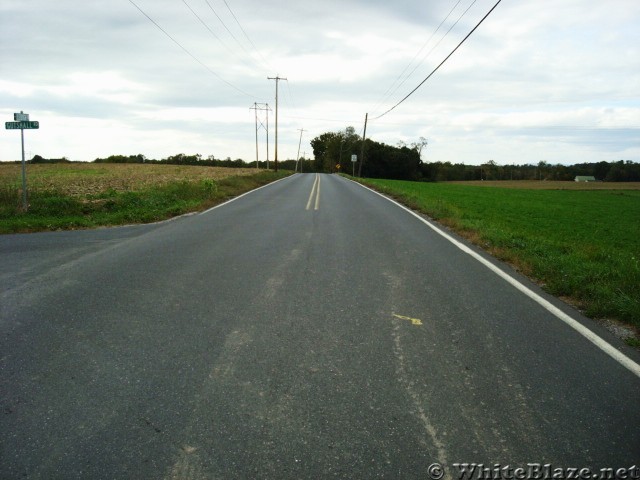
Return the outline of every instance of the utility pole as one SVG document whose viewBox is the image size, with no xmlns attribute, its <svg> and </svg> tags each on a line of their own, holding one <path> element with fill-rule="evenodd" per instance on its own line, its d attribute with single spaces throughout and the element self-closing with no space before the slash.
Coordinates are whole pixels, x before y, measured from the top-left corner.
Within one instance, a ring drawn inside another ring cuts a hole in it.
<svg viewBox="0 0 640 480">
<path fill-rule="evenodd" d="M 296 166 L 295 170 L 297 173 L 297 168 L 300 156 L 299 155 L 301 143 L 302 135 L 305 130 L 303 129 L 298 129 L 300 132 L 300 137 L 298 149 L 296 159 Z M 302 174 L 302 165 L 301 163 L 300 171 Z"/>
<path fill-rule="evenodd" d="M 364 156 L 366 137 L 366 133 L 368 117 L 368 113 L 366 113 L 365 118 L 364 130 L 363 135 L 363 140 L 361 152 L 361 159 L 359 164 L 359 168 L 358 177 L 360 177 L 361 179 L 362 173 L 362 166 L 364 162 Z"/>
<path fill-rule="evenodd" d="M 287 81 L 287 78 L 283 78 L 276 74 L 276 77 L 267 77 L 267 79 L 276 81 L 276 94 L 275 101 L 276 99 L 275 114 L 275 171 L 278 172 L 278 84 L 281 79 Z"/>
<path fill-rule="evenodd" d="M 267 124 L 266 128 L 267 136 L 267 170 L 268 168 L 268 114 L 269 108 L 268 104 L 264 103 L 260 103 L 254 102 L 254 105 L 249 108 L 255 110 L 255 127 L 256 149 L 256 168 L 259 168 L 258 147 L 258 119 L 257 110 L 266 111 L 267 119 Z M 260 122 L 262 127 L 264 127 L 261 120 Z M 261 105 L 265 107 L 260 108 Z"/>
<path fill-rule="evenodd" d="M 268 114 L 270 110 L 268 103 L 266 105 L 266 159 L 266 163 L 267 161 L 266 167 L 268 171 L 269 168 L 269 116 Z"/>
<path fill-rule="evenodd" d="M 257 118 L 257 114 L 258 106 L 257 102 L 254 102 L 254 106 L 249 109 L 254 109 L 255 115 L 255 134 L 256 162 L 256 166 L 257 170 L 259 168 L 258 147 L 258 133 Z"/>
</svg>

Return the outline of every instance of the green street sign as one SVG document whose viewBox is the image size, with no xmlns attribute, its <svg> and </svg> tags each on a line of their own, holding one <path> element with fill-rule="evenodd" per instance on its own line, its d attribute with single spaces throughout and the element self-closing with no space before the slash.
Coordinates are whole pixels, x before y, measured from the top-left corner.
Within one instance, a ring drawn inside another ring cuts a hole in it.
<svg viewBox="0 0 640 480">
<path fill-rule="evenodd" d="M 22 111 L 19 113 L 14 113 L 14 122 L 5 122 L 5 129 L 21 130 L 22 156 L 22 180 L 23 202 L 23 209 L 26 213 L 28 209 L 28 204 L 27 185 L 24 140 L 24 129 L 39 129 L 39 121 L 29 121 L 29 115 Z"/>
<path fill-rule="evenodd" d="M 20 121 L 18 122 L 5 122 L 5 128 L 8 129 L 39 129 L 39 122 L 37 121 Z"/>
</svg>

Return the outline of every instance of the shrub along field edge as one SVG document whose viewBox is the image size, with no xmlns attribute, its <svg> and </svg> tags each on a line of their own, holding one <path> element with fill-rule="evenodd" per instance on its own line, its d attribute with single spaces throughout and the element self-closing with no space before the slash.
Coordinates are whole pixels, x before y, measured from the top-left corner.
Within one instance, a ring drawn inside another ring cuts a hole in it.
<svg viewBox="0 0 640 480">
<path fill-rule="evenodd" d="M 613 322 L 611 330 L 615 330 L 616 321 L 631 327 L 620 335 L 631 345 L 640 346 L 638 335 L 640 328 L 640 216 L 640 191 L 587 191 L 510 189 L 448 184 L 370 179 L 357 179 L 362 183 L 394 198 L 406 205 L 431 217 L 498 258 L 507 262 L 542 286 L 545 290 L 582 310 L 588 317 Z"/>
</svg>

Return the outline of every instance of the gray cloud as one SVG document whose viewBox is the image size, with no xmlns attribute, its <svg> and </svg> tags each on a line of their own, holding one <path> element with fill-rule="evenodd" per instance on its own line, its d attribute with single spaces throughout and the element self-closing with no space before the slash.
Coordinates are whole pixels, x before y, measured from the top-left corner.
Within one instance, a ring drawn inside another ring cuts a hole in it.
<svg viewBox="0 0 640 480">
<path fill-rule="evenodd" d="M 88 3 L 66 0 L 4 1 L 0 7 L 0 25 L 4 38 L 0 46 L 0 108 L 6 122 L 19 109 L 47 119 L 47 126 L 32 136 L 41 154 L 85 159 L 116 153 L 142 152 L 150 156 L 171 155 L 187 137 L 190 146 L 204 149 L 201 153 L 254 159 L 253 115 L 249 108 L 254 101 L 274 103 L 275 83 L 265 78 L 279 73 L 290 81 L 280 84 L 281 148 L 295 155 L 299 127 L 308 130 L 306 142 L 316 135 L 351 125 L 361 132 L 365 112 L 378 115 L 406 95 L 440 62 L 493 4 L 491 0 L 479 0 L 426 59 L 422 59 L 471 0 L 464 0 L 429 45 L 416 55 L 454 3 L 368 0 L 313 2 L 228 2 L 254 44 L 250 44 L 221 0 L 186 0 L 219 39 L 215 38 L 181 1 L 135 0 L 160 26 L 203 64 L 196 62 L 128 2 Z M 574 0 L 559 3 L 548 0 L 532 3 L 502 3 L 470 39 L 431 80 L 392 113 L 369 125 L 372 138 L 390 143 L 428 136 L 430 160 L 511 162 L 515 155 L 522 161 L 537 161 L 541 155 L 563 162 L 611 160 L 620 156 L 640 161 L 638 134 L 640 115 L 637 87 L 640 83 L 640 11 L 635 0 L 614 0 L 605 4 Z M 15 158 L 15 136 L 0 134 L 0 159 Z M 389 96 L 384 94 L 414 57 L 415 72 Z M 60 130 L 71 125 L 81 131 L 73 138 L 60 139 Z M 227 26 L 223 26 L 208 5 L 212 6 Z"/>
</svg>

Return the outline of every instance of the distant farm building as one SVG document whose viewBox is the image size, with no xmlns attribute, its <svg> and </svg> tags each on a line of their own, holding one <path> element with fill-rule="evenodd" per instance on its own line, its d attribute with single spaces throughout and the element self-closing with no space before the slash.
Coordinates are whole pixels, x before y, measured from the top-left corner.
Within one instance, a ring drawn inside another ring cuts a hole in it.
<svg viewBox="0 0 640 480">
<path fill-rule="evenodd" d="M 576 176 L 575 178 L 575 182 L 595 182 L 596 180 L 594 176 Z"/>
</svg>

